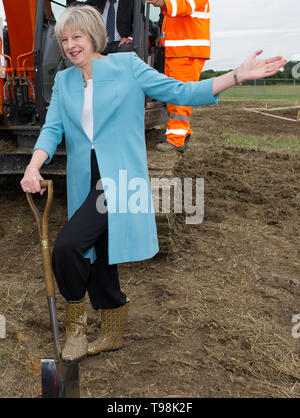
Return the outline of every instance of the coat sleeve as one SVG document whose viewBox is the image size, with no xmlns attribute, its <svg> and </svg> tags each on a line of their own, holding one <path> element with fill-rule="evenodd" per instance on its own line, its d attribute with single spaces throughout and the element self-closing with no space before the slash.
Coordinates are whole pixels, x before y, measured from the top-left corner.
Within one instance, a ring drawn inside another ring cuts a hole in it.
<svg viewBox="0 0 300 418">
<path fill-rule="evenodd" d="M 208 0 L 165 0 L 166 5 L 162 10 L 165 15 L 173 17 L 180 17 L 189 16 L 196 11 L 200 11 L 205 9 L 207 3 L 208 6 Z"/>
<path fill-rule="evenodd" d="M 41 130 L 37 141 L 35 145 L 33 150 L 40 149 L 46 151 L 49 157 L 45 162 L 47 165 L 51 160 L 56 150 L 57 146 L 61 143 L 63 134 L 63 127 L 59 103 L 59 85 L 60 73 L 57 73 L 52 90 L 51 100 L 48 108 L 45 122 Z"/>
<path fill-rule="evenodd" d="M 198 106 L 218 103 L 220 95 L 214 96 L 212 88 L 213 78 L 197 82 L 187 82 L 185 83 L 166 76 L 160 73 L 146 64 L 134 53 L 130 53 L 132 60 L 132 68 L 133 74 L 139 86 L 143 91 L 145 95 L 154 99 L 171 104 L 183 106 Z"/>
</svg>

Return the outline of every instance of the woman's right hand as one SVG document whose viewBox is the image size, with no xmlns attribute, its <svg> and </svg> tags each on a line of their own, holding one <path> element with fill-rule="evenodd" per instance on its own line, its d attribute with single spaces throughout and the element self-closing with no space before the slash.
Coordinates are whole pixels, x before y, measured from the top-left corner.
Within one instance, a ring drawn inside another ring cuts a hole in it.
<svg viewBox="0 0 300 418">
<path fill-rule="evenodd" d="M 35 167 L 32 167 L 28 166 L 25 171 L 24 175 L 20 183 L 22 190 L 27 193 L 40 193 L 40 195 L 42 195 L 46 189 L 41 189 L 40 184 L 40 180 L 44 180 L 40 174 L 39 169 Z"/>
</svg>

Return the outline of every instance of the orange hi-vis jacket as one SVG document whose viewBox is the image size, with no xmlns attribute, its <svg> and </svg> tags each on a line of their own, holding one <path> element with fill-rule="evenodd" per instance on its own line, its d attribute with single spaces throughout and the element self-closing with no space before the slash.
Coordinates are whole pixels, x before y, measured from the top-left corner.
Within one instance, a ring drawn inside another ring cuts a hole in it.
<svg viewBox="0 0 300 418">
<path fill-rule="evenodd" d="M 161 33 L 161 42 L 165 49 L 165 56 L 168 58 L 188 57 L 209 59 L 211 47 L 210 40 L 210 11 L 209 0 L 165 0 L 165 5 L 162 9 L 164 16 Z"/>
</svg>

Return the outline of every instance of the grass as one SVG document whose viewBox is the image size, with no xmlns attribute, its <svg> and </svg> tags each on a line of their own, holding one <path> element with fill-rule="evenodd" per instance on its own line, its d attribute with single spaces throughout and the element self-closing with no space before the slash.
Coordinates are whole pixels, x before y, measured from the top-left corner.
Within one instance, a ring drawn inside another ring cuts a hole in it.
<svg viewBox="0 0 300 418">
<path fill-rule="evenodd" d="M 241 147 L 247 149 L 277 149 L 277 150 L 295 153 L 300 153 L 300 142 L 294 136 L 286 137 L 275 136 L 255 135 L 251 135 L 249 134 L 245 135 L 233 133 L 230 133 L 226 135 L 224 142 L 225 147 L 226 146 Z"/>
<path fill-rule="evenodd" d="M 261 85 L 257 85 L 256 87 L 253 85 L 244 85 L 236 87 L 231 88 L 222 93 L 222 97 L 231 98 L 243 98 L 263 100 L 276 99 L 292 101 L 300 100 L 300 85 L 293 86 L 291 85 L 269 85 L 271 84 L 265 86 Z"/>
<path fill-rule="evenodd" d="M 269 109 L 276 107 L 292 107 L 300 104 L 300 98 L 297 102 L 295 97 L 287 97 L 283 100 L 275 95 L 269 100 L 263 99 L 260 95 L 243 98 L 239 96 L 231 98 L 225 96 L 222 92 L 220 103 L 220 108 L 215 110 L 209 110 L 205 116 L 207 117 L 207 134 L 211 142 L 215 142 L 226 147 L 238 147 L 246 149 L 250 149 L 270 151 L 278 151 L 288 153 L 300 153 L 299 128 L 296 123 L 287 122 L 283 122 L 277 119 L 273 119 L 274 123 L 278 127 L 285 123 L 287 127 L 285 131 L 278 129 L 272 127 L 272 118 L 248 112 L 251 117 L 251 123 L 247 124 L 246 112 L 243 112 L 244 107 L 259 107 L 264 108 L 267 104 Z M 246 122 L 248 129 L 238 129 L 245 125 Z M 295 119 L 298 110 L 295 108 Z M 199 112 L 204 112 L 200 107 Z M 233 130 L 232 126 L 233 122 L 235 126 Z M 253 123 L 256 118 L 257 124 Z M 203 129 L 200 125 L 198 129 Z M 216 113 L 219 117 L 216 119 Z M 280 111 L 276 114 L 280 115 Z"/>
</svg>

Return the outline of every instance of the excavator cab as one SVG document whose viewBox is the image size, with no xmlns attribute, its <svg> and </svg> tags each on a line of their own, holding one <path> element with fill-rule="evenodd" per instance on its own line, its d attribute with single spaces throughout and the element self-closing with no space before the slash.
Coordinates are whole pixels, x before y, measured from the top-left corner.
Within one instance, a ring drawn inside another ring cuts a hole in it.
<svg viewBox="0 0 300 418">
<path fill-rule="evenodd" d="M 22 174 L 31 157 L 32 150 L 45 119 L 51 96 L 54 80 L 56 73 L 72 65 L 63 59 L 54 33 L 54 26 L 59 15 L 70 1 L 64 0 L 2 0 L 5 15 L 6 23 L 1 31 L 0 50 L 0 139 L 0 170 L 0 174 Z M 134 0 L 133 46 L 138 56 L 158 71 L 163 72 L 164 60 L 161 48 L 156 47 L 154 41 L 159 33 L 159 10 L 142 0 Z M 159 102 L 146 97 L 145 104 L 145 124 L 147 130 L 166 121 L 166 106 Z M 43 169 L 50 174 L 65 174 L 65 155 L 63 140 L 54 157 L 53 162 Z"/>
</svg>

